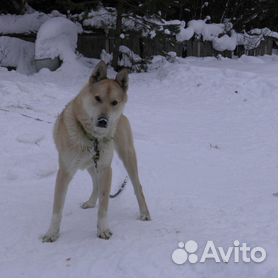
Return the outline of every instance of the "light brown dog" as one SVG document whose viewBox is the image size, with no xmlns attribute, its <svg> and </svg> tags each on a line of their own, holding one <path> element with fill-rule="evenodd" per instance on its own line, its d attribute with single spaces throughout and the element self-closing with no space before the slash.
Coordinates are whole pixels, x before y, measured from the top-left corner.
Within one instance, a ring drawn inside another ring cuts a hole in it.
<svg viewBox="0 0 278 278">
<path fill-rule="evenodd" d="M 112 234 L 108 226 L 107 219 L 107 213 L 112 173 L 111 165 L 114 148 L 115 148 L 127 171 L 133 185 L 135 194 L 139 205 L 141 220 L 150 220 L 150 215 L 145 200 L 138 174 L 137 163 L 136 157 L 130 125 L 127 117 L 122 114 L 127 98 L 128 78 L 128 74 L 127 70 L 123 70 L 118 73 L 115 80 L 107 79 L 107 66 L 101 61 L 96 67 L 88 82 L 81 91 L 65 108 L 56 121 L 54 129 L 54 139 L 59 155 L 59 168 L 56 179 L 54 202 L 51 223 L 47 232 L 42 239 L 43 242 L 54 242 L 58 237 L 66 193 L 70 181 L 78 169 L 87 169 L 92 178 L 93 184 L 93 190 L 91 196 L 82 206 L 82 208 L 90 208 L 95 206 L 98 198 L 99 202 L 97 225 L 97 234 L 100 238 L 109 239 Z"/>
</svg>

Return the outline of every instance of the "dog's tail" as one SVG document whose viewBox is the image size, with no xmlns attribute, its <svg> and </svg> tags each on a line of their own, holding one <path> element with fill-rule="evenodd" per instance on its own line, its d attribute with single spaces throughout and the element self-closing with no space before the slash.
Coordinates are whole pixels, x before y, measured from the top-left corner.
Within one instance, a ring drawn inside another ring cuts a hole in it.
<svg viewBox="0 0 278 278">
<path fill-rule="evenodd" d="M 114 198 L 120 194 L 124 189 L 126 185 L 128 180 L 128 176 L 126 176 L 119 188 L 116 193 L 112 194 L 110 194 L 110 198 Z"/>
</svg>

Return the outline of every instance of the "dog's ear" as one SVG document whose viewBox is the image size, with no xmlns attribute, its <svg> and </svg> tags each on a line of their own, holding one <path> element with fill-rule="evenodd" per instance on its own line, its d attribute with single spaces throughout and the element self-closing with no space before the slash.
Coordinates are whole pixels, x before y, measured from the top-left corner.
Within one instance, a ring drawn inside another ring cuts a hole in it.
<svg viewBox="0 0 278 278">
<path fill-rule="evenodd" d="M 128 88 L 128 71 L 127 69 L 123 69 L 116 75 L 116 79 L 115 79 L 118 83 L 123 89 L 124 90 L 126 91 Z"/>
<path fill-rule="evenodd" d="M 104 61 L 100 61 L 96 66 L 90 78 L 90 83 L 94 83 L 107 78 L 107 66 Z"/>
</svg>

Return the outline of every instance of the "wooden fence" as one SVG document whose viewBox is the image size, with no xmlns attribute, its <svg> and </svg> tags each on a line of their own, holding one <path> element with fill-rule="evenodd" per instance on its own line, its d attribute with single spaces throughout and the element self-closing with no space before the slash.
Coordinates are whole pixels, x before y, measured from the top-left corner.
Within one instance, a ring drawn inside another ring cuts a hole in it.
<svg viewBox="0 0 278 278">
<path fill-rule="evenodd" d="M 226 50 L 221 52 L 214 49 L 212 45 L 212 42 L 193 39 L 183 42 L 174 42 L 166 38 L 156 38 L 152 39 L 148 38 L 144 38 L 139 34 L 133 33 L 135 34 L 126 34 L 125 38 L 121 40 L 121 44 L 126 46 L 141 57 L 144 58 L 149 58 L 155 55 L 164 55 L 171 51 L 176 52 L 178 57 L 186 57 L 191 56 L 200 57 L 215 56 L 220 55 L 231 58 L 233 55 L 240 56 L 244 54 L 250 56 L 254 56 L 271 55 L 273 47 L 273 39 L 267 37 L 259 43 L 258 47 L 251 50 L 245 50 L 243 46 L 239 46 L 233 51 Z M 113 52 L 114 40 L 113 36 L 106 37 L 104 34 L 80 34 L 78 41 L 78 51 L 87 57 L 98 58 L 102 49 L 104 49 L 109 53 Z"/>
<path fill-rule="evenodd" d="M 240 56 L 244 54 L 251 56 L 258 56 L 272 53 L 273 41 L 271 38 L 267 38 L 261 42 L 257 48 L 250 50 L 245 50 L 243 46 L 239 46 L 233 51 L 226 51 L 220 52 L 213 49 L 211 42 L 194 39 L 183 42 L 174 42 L 166 38 L 157 38 L 152 39 L 143 37 L 136 33 L 131 33 L 126 35 L 124 39 L 122 39 L 121 44 L 126 46 L 143 58 L 149 58 L 155 55 L 163 55 L 170 51 L 176 52 L 177 56 L 184 57 L 193 56 L 197 57 L 216 56 L 220 54 L 225 57 L 232 57 L 232 55 Z M 83 33 L 78 35 L 78 45 L 77 50 L 86 57 L 93 58 L 99 58 L 102 50 L 103 49 L 110 53 L 113 51 L 114 41 L 113 35 L 106 36 L 104 32 L 96 32 L 94 33 Z M 9 34 L 4 36 L 10 36 L 33 42 L 35 42 L 36 34 Z"/>
</svg>

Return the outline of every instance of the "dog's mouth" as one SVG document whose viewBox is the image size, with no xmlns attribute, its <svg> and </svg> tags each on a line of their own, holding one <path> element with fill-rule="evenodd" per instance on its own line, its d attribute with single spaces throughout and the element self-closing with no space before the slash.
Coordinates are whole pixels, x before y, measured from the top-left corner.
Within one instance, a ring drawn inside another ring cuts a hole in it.
<svg viewBox="0 0 278 278">
<path fill-rule="evenodd" d="M 98 136 L 106 136 L 104 135 L 108 134 L 108 129 L 107 128 L 103 128 L 99 127 L 96 126 L 94 129 L 94 133 Z"/>
</svg>

